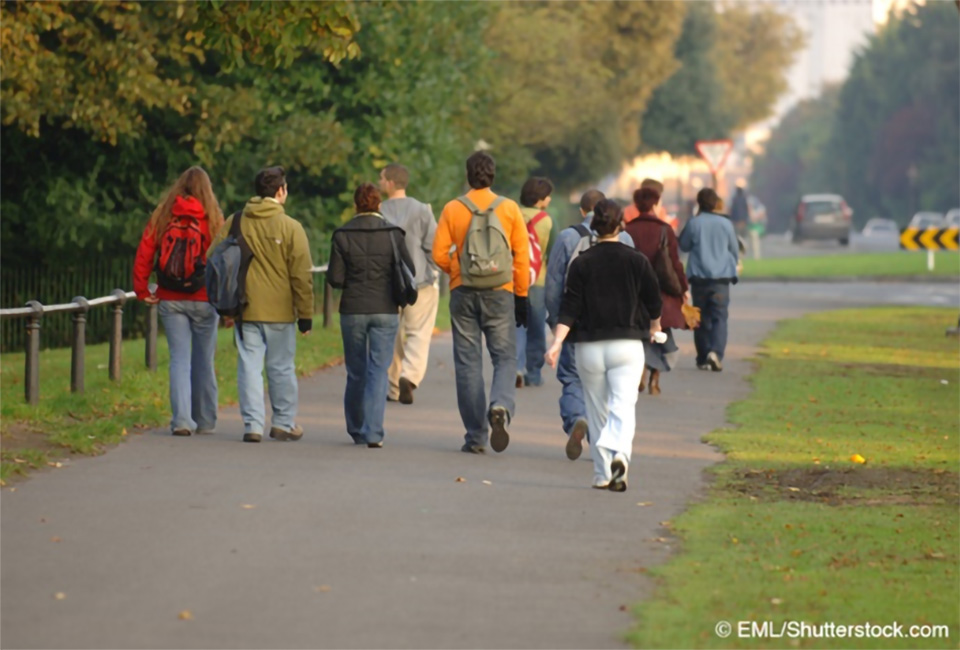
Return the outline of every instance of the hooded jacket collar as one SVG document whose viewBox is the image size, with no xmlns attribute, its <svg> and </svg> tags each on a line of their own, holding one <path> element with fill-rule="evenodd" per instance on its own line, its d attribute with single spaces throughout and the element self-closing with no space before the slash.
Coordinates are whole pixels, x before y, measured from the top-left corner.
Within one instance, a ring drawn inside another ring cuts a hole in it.
<svg viewBox="0 0 960 650">
<path fill-rule="evenodd" d="M 171 209 L 171 214 L 176 217 L 191 217 L 199 220 L 203 219 L 205 215 L 203 206 L 197 198 L 193 197 L 185 197 L 177 195 Z"/>
</svg>

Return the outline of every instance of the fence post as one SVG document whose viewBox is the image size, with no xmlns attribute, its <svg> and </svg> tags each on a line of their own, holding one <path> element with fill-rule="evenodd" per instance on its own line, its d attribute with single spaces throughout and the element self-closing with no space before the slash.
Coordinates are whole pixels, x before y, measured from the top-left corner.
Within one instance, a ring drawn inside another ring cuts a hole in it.
<svg viewBox="0 0 960 650">
<path fill-rule="evenodd" d="M 145 350 L 145 363 L 148 370 L 154 373 L 157 369 L 157 347 L 158 325 L 158 304 L 150 304 L 148 308 Z"/>
<path fill-rule="evenodd" d="M 113 308 L 113 319 L 109 347 L 109 378 L 114 381 L 119 381 L 121 377 L 122 331 L 122 323 L 123 305 L 126 299 L 126 293 L 121 289 L 116 289 L 111 293 L 117 300 Z"/>
<path fill-rule="evenodd" d="M 73 325 L 74 323 L 72 342 L 71 373 L 71 392 L 78 393 L 83 393 L 85 389 L 85 333 L 86 315 L 89 308 L 88 301 L 83 297 L 73 297 L 72 302 L 80 304 L 80 309 L 72 315 Z"/>
<path fill-rule="evenodd" d="M 327 328 L 331 319 L 333 303 L 333 298 L 331 286 L 327 280 L 325 273 L 324 275 L 323 307 L 323 328 Z"/>
<path fill-rule="evenodd" d="M 28 317 L 26 327 L 27 332 L 26 343 L 25 376 L 25 398 L 28 404 L 37 405 L 39 398 L 39 360 L 41 320 L 43 313 L 43 305 L 37 301 L 29 301 L 26 306 L 33 309 L 34 313 Z"/>
</svg>

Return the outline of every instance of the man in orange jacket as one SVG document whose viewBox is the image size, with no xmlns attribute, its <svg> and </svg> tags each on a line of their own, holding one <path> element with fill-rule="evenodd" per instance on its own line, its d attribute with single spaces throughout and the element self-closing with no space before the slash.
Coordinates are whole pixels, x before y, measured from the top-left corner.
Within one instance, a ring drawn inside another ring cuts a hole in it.
<svg viewBox="0 0 960 650">
<path fill-rule="evenodd" d="M 446 204 L 439 219 L 432 253 L 433 259 L 439 268 L 450 275 L 450 310 L 453 338 L 458 406 L 466 431 L 462 452 L 484 454 L 488 437 L 493 451 L 502 452 L 510 442 L 506 427 L 513 417 L 515 405 L 516 335 L 515 326 L 527 326 L 527 296 L 529 284 L 529 243 L 526 225 L 518 205 L 512 200 L 497 196 L 490 188 L 495 178 L 495 160 L 488 154 L 478 150 L 466 162 L 467 180 L 472 189 L 465 195 Z M 486 400 L 482 369 L 482 340 L 484 336 L 494 367 L 489 404 Z M 483 236 L 467 243 L 467 231 Z M 461 256 L 470 266 L 461 270 Z M 483 223 L 484 230 L 476 230 Z"/>
</svg>

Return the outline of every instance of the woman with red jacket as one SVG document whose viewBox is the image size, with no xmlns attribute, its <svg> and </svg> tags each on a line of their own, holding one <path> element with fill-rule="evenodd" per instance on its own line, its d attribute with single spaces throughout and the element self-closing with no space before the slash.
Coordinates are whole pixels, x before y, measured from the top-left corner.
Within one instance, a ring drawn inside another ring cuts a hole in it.
<svg viewBox="0 0 960 650">
<path fill-rule="evenodd" d="M 649 385 L 650 395 L 661 394 L 660 381 L 661 373 L 670 371 L 676 360 L 678 349 L 670 328 L 686 329 L 687 325 L 682 312 L 684 296 L 688 289 L 688 284 L 679 255 L 677 238 L 674 229 L 657 217 L 655 209 L 660 199 L 660 192 L 654 187 L 642 187 L 634 193 L 634 202 L 640 214 L 624 228 L 634 241 L 635 247 L 649 259 L 654 269 L 658 268 L 658 257 L 662 254 L 660 248 L 662 239 L 666 240 L 670 263 L 675 273 L 681 290 L 677 296 L 670 293 L 663 278 L 658 274 L 661 287 L 662 307 L 661 326 L 668 339 L 663 343 L 644 342 L 646 365 L 639 387 L 641 392 Z"/>
<path fill-rule="evenodd" d="M 214 364 L 217 336 L 218 315 L 208 301 L 204 280 L 207 250 L 224 221 L 207 173 L 197 166 L 188 169 L 179 177 L 152 213 L 138 248 L 135 261 L 133 283 L 138 298 L 151 305 L 159 303 L 159 314 L 167 337 L 170 353 L 169 376 L 172 415 L 171 430 L 175 437 L 214 432 L 217 416 L 218 388 Z M 153 292 L 148 287 L 148 279 L 155 270 L 158 286 Z"/>
</svg>

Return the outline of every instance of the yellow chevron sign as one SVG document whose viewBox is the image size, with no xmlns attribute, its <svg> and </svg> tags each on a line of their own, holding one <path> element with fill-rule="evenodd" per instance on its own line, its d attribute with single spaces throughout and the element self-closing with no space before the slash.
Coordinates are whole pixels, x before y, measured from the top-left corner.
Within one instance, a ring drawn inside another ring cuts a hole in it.
<svg viewBox="0 0 960 650">
<path fill-rule="evenodd" d="M 958 250 L 958 239 L 960 239 L 960 228 L 955 227 L 949 228 L 932 228 L 920 229 L 907 227 L 901 231 L 900 240 L 900 248 L 908 250 Z"/>
</svg>

